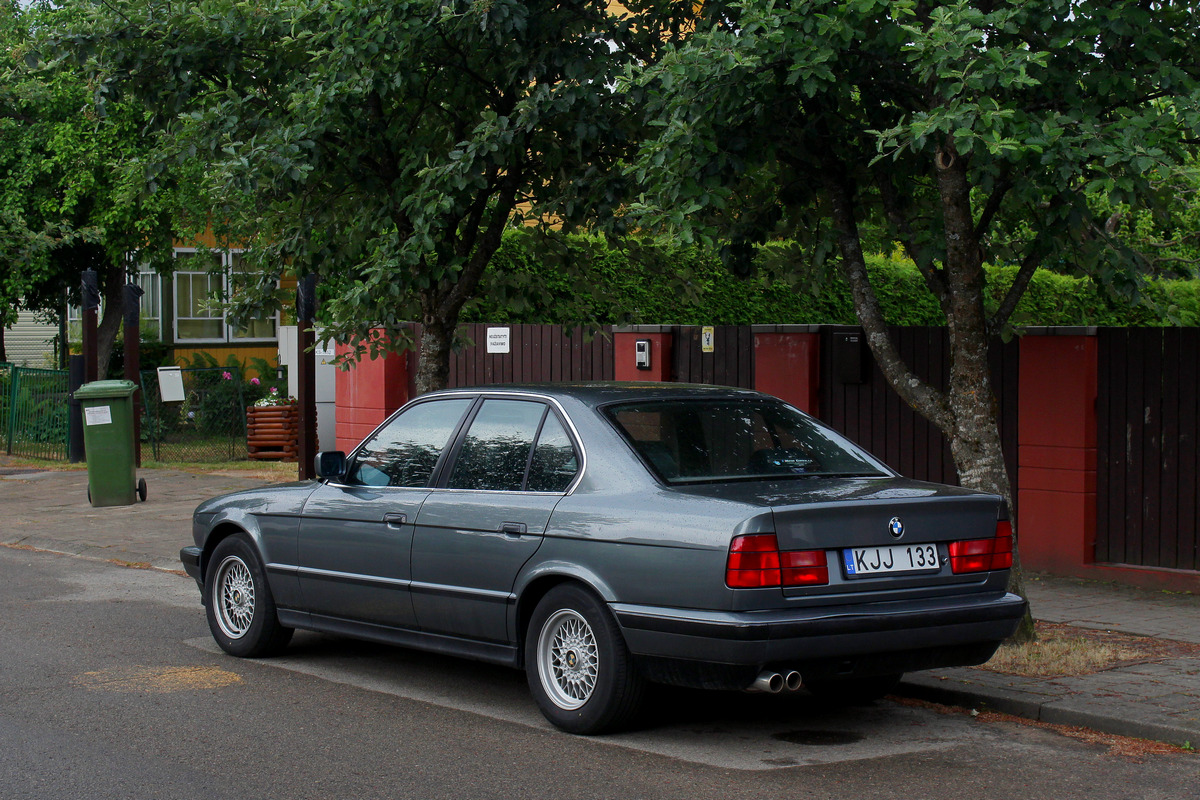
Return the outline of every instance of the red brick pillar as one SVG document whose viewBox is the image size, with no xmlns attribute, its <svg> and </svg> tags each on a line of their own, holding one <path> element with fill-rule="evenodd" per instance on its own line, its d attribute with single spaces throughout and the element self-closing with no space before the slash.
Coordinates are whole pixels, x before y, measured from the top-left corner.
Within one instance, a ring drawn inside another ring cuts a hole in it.
<svg viewBox="0 0 1200 800">
<path fill-rule="evenodd" d="M 1022 562 L 1026 568 L 1068 574 L 1078 574 L 1093 561 L 1096 530 L 1096 458 L 1097 338 L 1093 335 L 1026 335 L 1021 339 L 1019 402 L 1019 453 L 1018 532 Z"/>
<path fill-rule="evenodd" d="M 338 450 L 349 452 L 391 413 L 409 400 L 409 352 L 397 354 L 390 354 L 374 359 L 367 357 L 352 365 L 349 370 L 338 370 L 335 379 L 336 445 Z M 350 348 L 338 344 L 337 356 L 349 352 Z"/>
<path fill-rule="evenodd" d="M 754 326 L 755 389 L 775 396 L 814 416 L 818 415 L 820 375 L 820 336 L 816 326 Z"/>
<path fill-rule="evenodd" d="M 637 326 L 613 332 L 614 358 L 614 380 L 619 381 L 637 381 L 670 382 L 672 378 L 671 362 L 673 335 L 669 326 Z M 637 368 L 635 358 L 637 349 L 636 345 L 641 339 L 650 342 L 650 370 Z"/>
</svg>

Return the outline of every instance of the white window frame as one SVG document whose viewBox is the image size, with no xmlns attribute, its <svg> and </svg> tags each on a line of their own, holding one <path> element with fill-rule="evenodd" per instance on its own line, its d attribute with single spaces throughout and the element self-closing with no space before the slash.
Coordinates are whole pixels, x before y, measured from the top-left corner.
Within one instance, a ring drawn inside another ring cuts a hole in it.
<svg viewBox="0 0 1200 800">
<path fill-rule="evenodd" d="M 135 284 L 142 286 L 142 277 L 150 277 L 150 288 L 143 287 L 144 291 L 143 298 L 149 296 L 154 298 L 157 315 L 148 315 L 145 310 L 145 300 L 143 299 L 140 307 L 140 316 L 143 321 L 153 320 L 157 326 L 157 335 L 160 342 L 164 340 L 163 321 L 163 307 L 162 276 L 150 269 L 140 269 L 135 277 Z"/>
<path fill-rule="evenodd" d="M 235 345 L 267 343 L 277 343 L 279 335 L 279 311 L 268 317 L 273 323 L 274 335 L 270 337 L 256 337 L 236 336 L 234 326 L 230 325 L 223 308 L 219 310 L 219 314 L 212 317 L 194 317 L 181 315 L 179 291 L 180 283 L 177 277 L 181 274 L 191 275 L 212 274 L 205 270 L 184 270 L 176 269 L 173 273 L 173 341 L 176 346 L 215 344 Z M 186 319 L 219 319 L 221 323 L 222 336 L 214 338 L 196 338 L 180 336 L 179 323 L 181 318 Z M 231 280 L 234 255 L 244 252 L 241 248 L 228 250 L 211 250 L 203 251 L 219 256 L 221 268 L 221 292 L 227 298 L 231 288 Z M 181 254 L 202 252 L 201 248 L 189 247 L 174 247 L 176 259 Z"/>
<path fill-rule="evenodd" d="M 140 306 L 140 314 L 143 320 L 152 320 L 157 323 L 158 340 L 163 342 L 163 332 L 162 307 L 163 297 L 162 286 L 163 280 L 161 275 L 150 269 L 140 268 L 134 277 L 134 282 L 141 286 L 141 277 L 148 276 L 152 278 L 151 289 L 145 291 L 143 297 L 152 294 L 157 302 L 158 315 L 154 316 L 146 315 L 144 303 Z M 81 335 L 83 318 L 81 306 L 73 305 L 67 305 L 67 316 L 68 336 L 73 341 L 77 341 Z M 101 298 L 96 312 L 99 319 L 103 316 L 104 306 L 103 298 Z"/>
</svg>

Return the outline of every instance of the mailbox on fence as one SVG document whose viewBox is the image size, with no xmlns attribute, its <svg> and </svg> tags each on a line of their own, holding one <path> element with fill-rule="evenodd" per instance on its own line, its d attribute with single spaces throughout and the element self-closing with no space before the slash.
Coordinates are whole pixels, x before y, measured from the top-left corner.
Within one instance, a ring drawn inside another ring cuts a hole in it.
<svg viewBox="0 0 1200 800">
<path fill-rule="evenodd" d="M 858 331 L 853 332 L 833 332 L 833 361 L 837 380 L 844 384 L 861 384 L 868 381 L 872 362 L 864 334 Z"/>
<path fill-rule="evenodd" d="M 133 504 L 138 498 L 145 501 L 147 492 L 145 480 L 136 478 L 134 435 L 133 397 L 138 385 L 128 380 L 105 380 L 86 384 L 75 391 L 74 396 L 82 405 L 85 451 L 88 473 L 88 499 L 96 507 Z"/>
</svg>

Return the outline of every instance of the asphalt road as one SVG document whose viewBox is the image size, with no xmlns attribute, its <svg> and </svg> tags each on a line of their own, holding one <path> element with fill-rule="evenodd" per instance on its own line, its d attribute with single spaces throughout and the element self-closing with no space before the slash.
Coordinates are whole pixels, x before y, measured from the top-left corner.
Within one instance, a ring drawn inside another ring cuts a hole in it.
<svg viewBox="0 0 1200 800">
<path fill-rule="evenodd" d="M 817 707 L 807 698 L 660 691 L 640 731 L 588 740 L 551 729 L 535 710 L 520 673 L 490 666 L 300 633 L 284 658 L 247 662 L 222 655 L 210 641 L 194 583 L 178 576 L 45 553 L 0 548 L 0 798 L 20 798 L 531 798 L 967 798 L 1195 798 L 1200 756 L 1185 754 L 1130 759 L 1046 730 L 1008 722 L 983 722 L 965 714 L 883 701 L 870 707 L 842 710 Z"/>
</svg>

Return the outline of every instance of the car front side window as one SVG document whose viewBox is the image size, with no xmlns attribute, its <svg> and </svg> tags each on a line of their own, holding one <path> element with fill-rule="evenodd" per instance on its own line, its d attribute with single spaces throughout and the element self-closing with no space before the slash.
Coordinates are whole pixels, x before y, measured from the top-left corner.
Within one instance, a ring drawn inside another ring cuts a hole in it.
<svg viewBox="0 0 1200 800">
<path fill-rule="evenodd" d="M 347 474 L 347 483 L 351 485 L 409 487 L 425 487 L 429 481 L 440 456 L 473 400 L 469 398 L 452 398 L 421 403 L 406 410 L 367 440 L 358 452 Z"/>
</svg>

